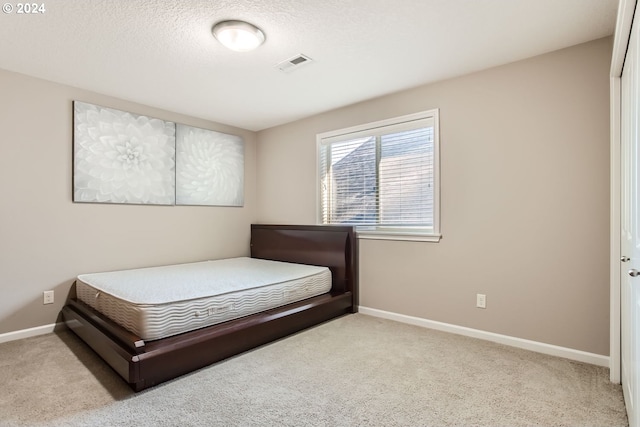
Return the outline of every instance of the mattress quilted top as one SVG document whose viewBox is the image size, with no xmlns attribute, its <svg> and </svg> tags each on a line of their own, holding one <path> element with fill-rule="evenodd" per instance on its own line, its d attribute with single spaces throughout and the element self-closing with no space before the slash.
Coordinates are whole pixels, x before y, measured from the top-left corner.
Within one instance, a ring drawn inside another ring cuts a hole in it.
<svg viewBox="0 0 640 427">
<path fill-rule="evenodd" d="M 329 268 L 244 257 L 218 260 L 107 272 L 79 275 L 78 279 L 99 291 L 136 304 L 162 304 L 200 298 L 213 295 L 221 295 L 246 289 L 250 289 L 324 273 Z"/>
</svg>

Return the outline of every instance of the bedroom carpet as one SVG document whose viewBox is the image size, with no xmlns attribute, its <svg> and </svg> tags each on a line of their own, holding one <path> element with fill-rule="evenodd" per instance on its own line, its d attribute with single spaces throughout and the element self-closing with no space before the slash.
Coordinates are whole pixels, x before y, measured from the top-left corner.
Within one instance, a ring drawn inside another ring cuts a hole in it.
<svg viewBox="0 0 640 427">
<path fill-rule="evenodd" d="M 390 426 L 627 426 L 621 387 L 608 382 L 608 369 L 509 347 L 484 341 L 357 314 L 348 315 L 136 394 L 71 332 L 66 331 L 0 344 L 0 426 Z"/>
</svg>

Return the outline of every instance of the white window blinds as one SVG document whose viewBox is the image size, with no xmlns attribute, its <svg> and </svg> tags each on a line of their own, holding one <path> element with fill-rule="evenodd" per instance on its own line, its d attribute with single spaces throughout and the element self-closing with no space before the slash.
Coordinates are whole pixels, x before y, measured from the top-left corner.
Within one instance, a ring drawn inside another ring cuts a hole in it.
<svg viewBox="0 0 640 427">
<path fill-rule="evenodd" d="M 318 163 L 320 190 L 320 210 L 321 222 L 325 224 L 356 224 L 359 230 L 387 231 L 396 230 L 433 234 L 438 232 L 437 197 L 438 177 L 437 110 L 371 124 L 318 136 L 319 150 Z"/>
</svg>

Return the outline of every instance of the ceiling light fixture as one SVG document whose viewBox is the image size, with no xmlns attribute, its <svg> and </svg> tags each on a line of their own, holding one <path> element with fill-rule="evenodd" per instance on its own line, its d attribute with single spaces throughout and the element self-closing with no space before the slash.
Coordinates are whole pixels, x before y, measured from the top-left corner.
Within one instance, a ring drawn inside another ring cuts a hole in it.
<svg viewBox="0 0 640 427">
<path fill-rule="evenodd" d="M 265 41 L 265 35 L 260 29 L 253 25 L 243 21 L 231 20 L 218 22 L 213 26 L 212 31 L 215 38 L 223 45 L 232 50 L 241 52 L 248 51 L 255 49 Z"/>
</svg>

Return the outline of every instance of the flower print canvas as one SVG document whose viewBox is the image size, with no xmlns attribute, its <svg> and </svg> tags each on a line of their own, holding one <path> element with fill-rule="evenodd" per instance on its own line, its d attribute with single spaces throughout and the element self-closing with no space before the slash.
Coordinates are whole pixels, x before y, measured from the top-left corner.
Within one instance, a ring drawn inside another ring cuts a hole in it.
<svg viewBox="0 0 640 427">
<path fill-rule="evenodd" d="M 73 181 L 75 202 L 121 203 L 171 205 L 175 204 L 175 123 L 81 102 L 74 101 L 74 170 Z"/>
<path fill-rule="evenodd" d="M 242 206 L 244 202 L 244 142 L 241 137 L 224 133 L 177 124 L 176 131 L 176 204 L 183 205 Z"/>
</svg>

